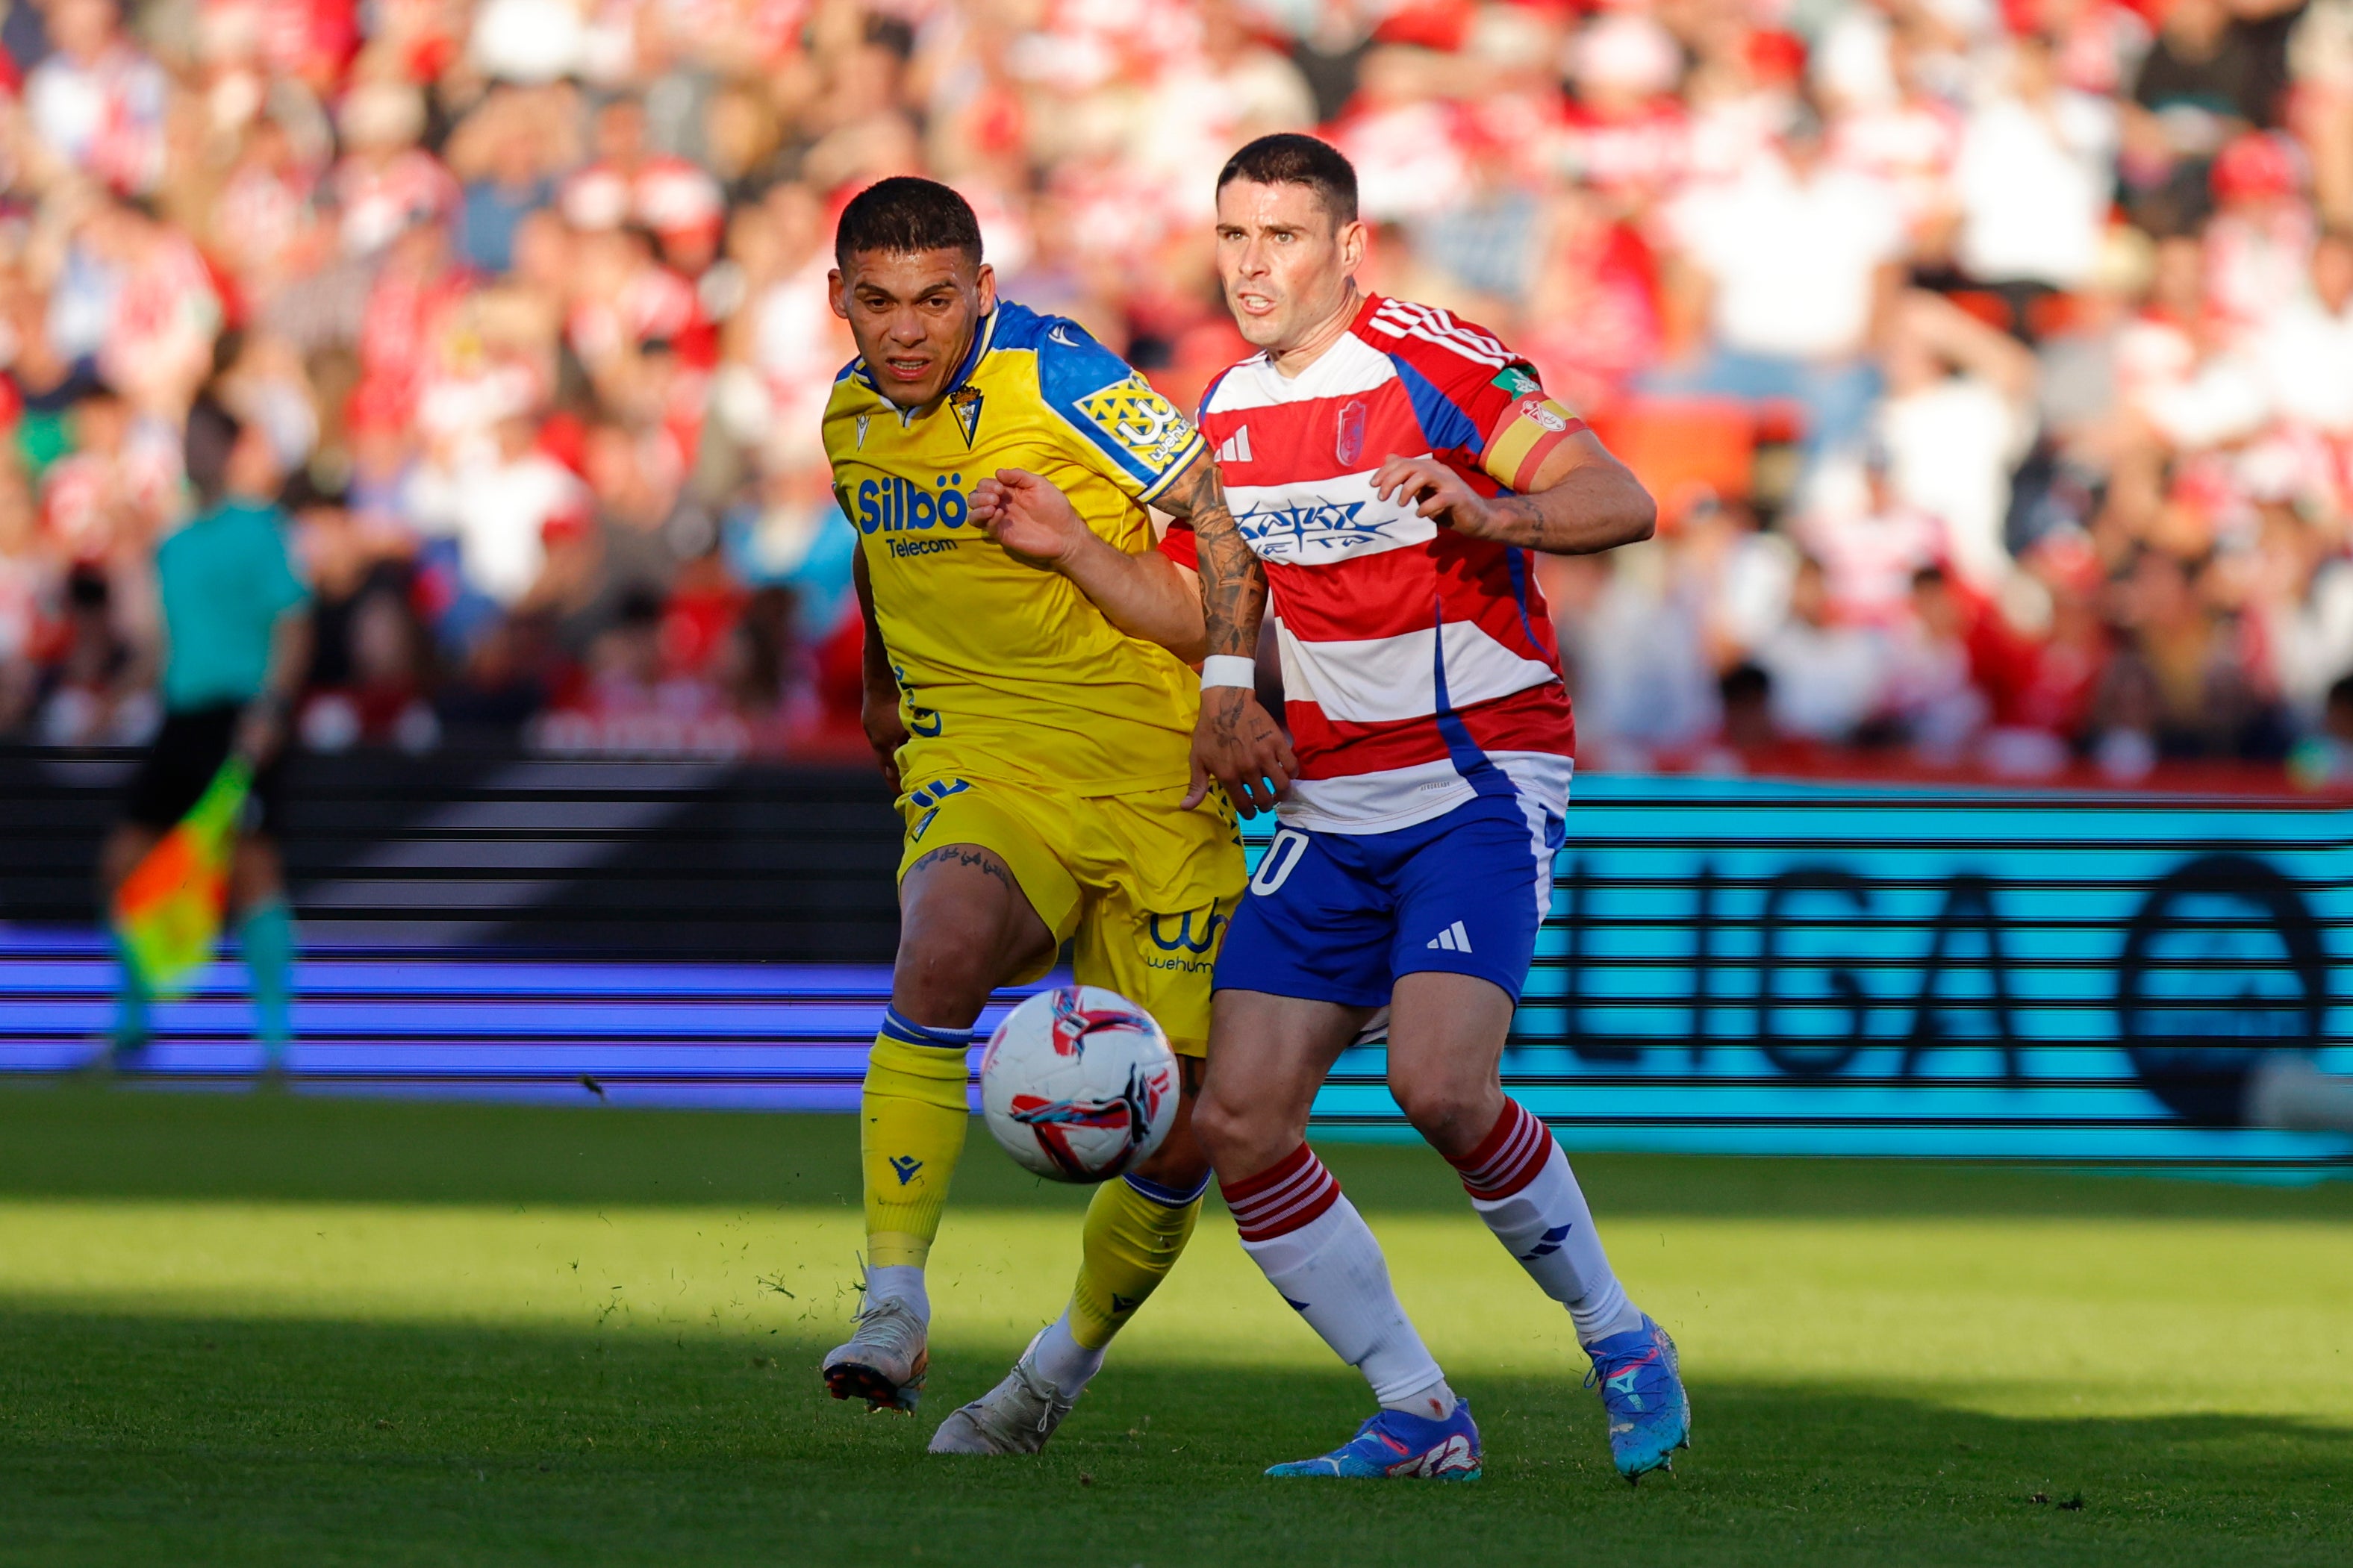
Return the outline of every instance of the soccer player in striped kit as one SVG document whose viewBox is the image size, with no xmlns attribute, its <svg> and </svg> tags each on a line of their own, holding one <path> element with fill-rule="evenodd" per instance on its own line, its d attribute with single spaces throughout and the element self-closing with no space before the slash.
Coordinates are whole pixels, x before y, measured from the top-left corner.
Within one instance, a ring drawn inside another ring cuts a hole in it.
<svg viewBox="0 0 2353 1568">
<path fill-rule="evenodd" d="M 1250 1254 L 1333 1350 L 1365 1373 L 1381 1407 L 1347 1444 L 1271 1475 L 1472 1479 L 1482 1465 L 1478 1430 L 1397 1300 L 1377 1239 L 1303 1140 L 1312 1100 L 1332 1062 L 1387 1007 L 1389 1088 L 1408 1118 L 1459 1171 L 1473 1207 L 1543 1290 L 1568 1309 L 1607 1409 L 1614 1463 L 1630 1480 L 1665 1466 L 1688 1439 L 1689 1410 L 1669 1335 L 1626 1299 L 1565 1155 L 1543 1123 L 1502 1091 L 1499 1061 L 1549 893 L 1572 768 L 1573 726 L 1550 617 L 1532 578 L 1530 552 L 1588 553 L 1648 538 L 1656 509 L 1638 480 L 1495 338 L 1439 309 L 1362 294 L 1353 279 L 1366 246 L 1352 167 L 1323 142 L 1285 133 L 1250 142 L 1225 165 L 1218 192 L 1217 254 L 1226 299 L 1245 338 L 1262 351 L 1212 384 L 1198 424 L 1216 452 L 1227 504 L 1192 515 L 1209 649 L 1193 755 L 1197 795 L 1216 779 L 1244 812 L 1274 807 L 1282 824 L 1250 885 L 1217 964 L 1208 1079 L 1194 1121 Z M 1254 699 L 1251 658 L 1270 598 L 1280 647 L 1291 744 Z"/>
</svg>

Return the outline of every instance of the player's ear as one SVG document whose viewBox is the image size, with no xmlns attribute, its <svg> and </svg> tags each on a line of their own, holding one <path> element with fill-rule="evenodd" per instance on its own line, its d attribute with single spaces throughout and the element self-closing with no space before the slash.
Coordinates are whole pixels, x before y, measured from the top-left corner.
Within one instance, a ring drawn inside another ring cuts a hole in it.
<svg viewBox="0 0 2353 1568">
<path fill-rule="evenodd" d="M 1343 274 L 1353 274 L 1360 268 L 1366 256 L 1368 246 L 1368 231 L 1362 220 L 1353 220 L 1340 226 L 1336 238 L 1340 264 Z"/>
<path fill-rule="evenodd" d="M 839 318 L 847 321 L 849 317 L 847 286 L 842 270 L 838 267 L 828 270 L 828 301 L 833 313 Z"/>
<path fill-rule="evenodd" d="M 997 301 L 997 289 L 994 269 L 991 264 L 983 261 L 978 267 L 975 276 L 979 314 L 986 315 L 996 308 Z"/>
</svg>

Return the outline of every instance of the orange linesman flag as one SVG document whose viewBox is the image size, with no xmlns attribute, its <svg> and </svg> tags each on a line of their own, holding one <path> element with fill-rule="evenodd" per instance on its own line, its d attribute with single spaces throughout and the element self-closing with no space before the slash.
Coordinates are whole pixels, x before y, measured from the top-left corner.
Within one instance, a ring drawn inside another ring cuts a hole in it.
<svg viewBox="0 0 2353 1568">
<path fill-rule="evenodd" d="M 196 804 L 130 872 L 116 892 L 111 917 L 128 960 L 150 995 L 179 995 L 213 954 L 227 903 L 228 871 L 237 818 L 251 789 L 252 769 L 245 760 L 234 756 L 222 766 Z"/>
</svg>

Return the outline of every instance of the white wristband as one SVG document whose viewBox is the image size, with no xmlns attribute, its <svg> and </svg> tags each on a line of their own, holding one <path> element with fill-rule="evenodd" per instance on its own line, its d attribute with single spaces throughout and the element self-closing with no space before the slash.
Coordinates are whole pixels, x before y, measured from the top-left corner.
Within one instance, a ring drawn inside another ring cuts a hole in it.
<svg viewBox="0 0 2353 1568">
<path fill-rule="evenodd" d="M 1242 656 L 1209 656 L 1203 661 L 1200 684 L 1203 689 L 1220 687 L 1233 687 L 1254 690 L 1256 684 L 1256 664 L 1254 659 Z"/>
</svg>

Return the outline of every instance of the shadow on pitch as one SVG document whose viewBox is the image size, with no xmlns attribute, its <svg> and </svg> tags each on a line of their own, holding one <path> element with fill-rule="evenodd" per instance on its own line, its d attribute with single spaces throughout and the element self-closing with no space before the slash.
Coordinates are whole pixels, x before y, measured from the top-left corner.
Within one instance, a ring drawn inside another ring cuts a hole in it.
<svg viewBox="0 0 2353 1568">
<path fill-rule="evenodd" d="M 586 1563 L 1021 1562 L 1028 1563 L 1515 1562 L 1709 1563 L 2089 1561 L 2322 1563 L 2353 1531 L 2353 1433 L 2288 1421 L 2206 1415 L 2024 1421 L 1957 1412 L 1886 1392 L 1695 1382 L 1701 1443 L 1674 1477 L 1631 1492 L 1609 1471 L 1594 1398 L 1572 1379 L 1468 1382 L 1488 1442 L 1490 1475 L 1477 1489 L 1278 1485 L 1257 1471 L 1345 1436 L 1363 1413 L 1361 1386 L 1346 1373 L 1230 1372 L 1113 1363 L 1045 1457 L 1010 1461 L 934 1460 L 921 1447 L 937 1416 L 995 1379 L 1013 1348 L 944 1354 L 921 1417 L 868 1416 L 823 1397 L 813 1371 L 819 1342 L 786 1334 L 547 1331 L 0 1310 L 0 1558 L 11 1563 L 540 1562 Z"/>
</svg>

